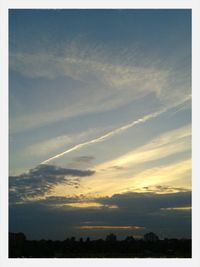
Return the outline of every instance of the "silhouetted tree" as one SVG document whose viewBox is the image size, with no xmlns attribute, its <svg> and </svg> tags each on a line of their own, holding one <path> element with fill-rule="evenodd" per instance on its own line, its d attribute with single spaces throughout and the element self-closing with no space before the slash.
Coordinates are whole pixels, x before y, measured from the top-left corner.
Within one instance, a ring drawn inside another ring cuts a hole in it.
<svg viewBox="0 0 200 267">
<path fill-rule="evenodd" d="M 86 239 L 87 244 L 88 243 L 90 242 L 90 238 L 88 236 Z"/>
<path fill-rule="evenodd" d="M 9 258 L 18 258 L 22 257 L 29 258 L 54 258 L 52 257 L 61 258 L 94 258 L 98 257 L 105 258 L 146 258 L 144 257 L 158 258 L 162 257 L 169 258 L 191 258 L 191 239 L 168 239 L 160 240 L 154 237 L 158 235 L 147 235 L 147 240 L 150 236 L 150 241 L 140 240 L 134 240 L 133 236 L 129 236 L 124 240 L 117 240 L 117 236 L 112 233 L 106 236 L 106 240 L 100 239 L 91 241 L 89 236 L 84 243 L 81 237 L 77 242 L 74 237 L 68 238 L 63 241 L 41 240 L 26 240 L 24 233 L 9 233 Z"/>
<path fill-rule="evenodd" d="M 110 233 L 110 234 L 106 236 L 106 241 L 110 242 L 114 242 L 117 241 L 117 236 L 112 233 Z"/>
</svg>

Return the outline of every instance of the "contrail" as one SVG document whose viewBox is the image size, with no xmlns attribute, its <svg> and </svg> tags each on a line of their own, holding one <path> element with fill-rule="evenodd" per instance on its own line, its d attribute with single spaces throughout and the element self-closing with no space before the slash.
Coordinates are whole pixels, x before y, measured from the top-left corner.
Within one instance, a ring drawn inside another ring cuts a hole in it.
<svg viewBox="0 0 200 267">
<path fill-rule="evenodd" d="M 53 160 L 71 152 L 82 148 L 91 144 L 102 142 L 110 138 L 115 135 L 125 131 L 129 129 L 138 124 L 144 123 L 145 122 L 160 115 L 173 108 L 177 106 L 177 104 L 175 105 L 174 103 L 174 105 L 162 109 L 158 111 L 147 115 L 141 118 L 123 126 L 107 133 L 106 134 L 96 138 L 79 144 L 72 147 L 67 150 L 52 157 L 40 163 L 41 164 L 45 164 Z M 191 99 L 191 96 L 189 96 L 179 103 L 178 105 L 180 105 L 186 102 L 190 99 Z"/>
</svg>

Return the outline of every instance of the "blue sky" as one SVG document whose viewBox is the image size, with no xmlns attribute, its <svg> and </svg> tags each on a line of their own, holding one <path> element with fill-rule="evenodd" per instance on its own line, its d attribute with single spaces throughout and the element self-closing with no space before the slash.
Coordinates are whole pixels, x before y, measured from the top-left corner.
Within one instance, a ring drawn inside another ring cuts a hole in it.
<svg viewBox="0 0 200 267">
<path fill-rule="evenodd" d="M 117 234 L 122 236 L 126 234 L 120 229 L 120 225 L 134 225 L 142 228 L 132 232 L 139 235 L 149 230 L 157 231 L 162 236 L 190 236 L 191 190 L 191 10 L 172 10 L 9 10 L 9 69 L 10 169 L 10 226 L 12 231 L 22 231 L 33 238 L 51 235 L 51 231 L 45 230 L 42 214 L 47 212 L 49 220 L 56 214 L 58 221 L 51 224 L 57 225 L 64 218 L 59 231 L 52 238 L 62 238 L 63 233 L 72 232 L 78 236 L 85 235 L 102 236 L 106 230 L 95 230 L 91 227 L 97 225 L 103 226 L 116 224 L 106 213 L 112 214 L 120 224 Z M 135 209 L 137 205 L 142 206 L 147 197 L 161 204 L 146 208 L 143 213 Z M 164 216 L 169 217 L 169 224 L 174 226 L 159 225 L 158 220 Z M 41 232 L 33 233 L 32 226 L 37 220 L 41 226 Z M 65 216 L 72 213 L 75 219 L 66 226 Z M 27 224 L 26 217 L 34 209 L 32 222 Z M 81 228 L 87 221 L 91 229 L 86 231 Z M 184 226 L 181 230 L 177 228 L 179 218 Z M 22 223 L 17 223 L 20 214 Z M 103 216 L 106 220 L 98 221 Z M 123 198 L 127 200 L 124 205 Z"/>
</svg>

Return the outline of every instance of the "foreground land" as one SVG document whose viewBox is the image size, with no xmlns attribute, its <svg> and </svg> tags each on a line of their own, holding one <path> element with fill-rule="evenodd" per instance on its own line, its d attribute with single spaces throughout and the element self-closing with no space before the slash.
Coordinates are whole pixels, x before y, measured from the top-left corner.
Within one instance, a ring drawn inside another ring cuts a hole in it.
<svg viewBox="0 0 200 267">
<path fill-rule="evenodd" d="M 119 241 L 111 235 L 106 238 L 106 240 L 101 239 L 92 241 L 88 238 L 85 240 L 81 239 L 77 241 L 73 237 L 69 239 L 69 238 L 63 241 L 41 240 L 27 240 L 24 234 L 20 233 L 16 234 L 10 232 L 9 237 L 9 257 L 12 258 L 79 258 L 191 258 L 191 239 L 175 239 L 153 240 L 143 240 L 145 239 L 136 240 L 131 237 L 128 237 L 124 240 Z"/>
</svg>

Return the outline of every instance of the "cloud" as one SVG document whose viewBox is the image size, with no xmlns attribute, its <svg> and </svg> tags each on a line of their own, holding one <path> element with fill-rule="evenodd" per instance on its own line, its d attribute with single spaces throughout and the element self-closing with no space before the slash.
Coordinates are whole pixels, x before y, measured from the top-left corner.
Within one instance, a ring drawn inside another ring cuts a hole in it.
<svg viewBox="0 0 200 267">
<path fill-rule="evenodd" d="M 167 166 L 163 165 L 160 166 L 147 169 L 138 173 L 133 177 L 134 179 L 134 185 L 133 187 L 140 189 L 141 187 L 150 186 L 164 185 L 168 184 L 173 185 L 177 185 L 179 186 L 185 184 L 185 187 L 190 188 L 191 188 L 191 167 L 192 167 L 190 158 L 186 159 Z"/>
<path fill-rule="evenodd" d="M 99 202 L 85 201 L 81 201 L 83 202 L 73 202 L 65 204 L 61 204 L 62 209 L 63 208 L 67 207 L 68 209 L 68 207 L 80 209 L 106 209 L 104 208 L 109 209 L 117 209 L 118 207 L 117 205 L 113 205 L 103 204 Z"/>
<path fill-rule="evenodd" d="M 148 143 L 128 153 L 113 160 L 106 162 L 95 167 L 97 169 L 106 169 L 115 166 L 125 168 L 135 165 L 142 164 L 146 162 L 158 160 L 167 157 L 171 155 L 180 153 L 185 151 L 189 151 L 191 148 L 191 125 L 187 125 L 180 128 L 171 130 L 160 135 L 152 140 Z"/>
<path fill-rule="evenodd" d="M 186 207 L 182 206 L 184 207 L 175 207 L 161 208 L 162 211 L 174 211 L 187 212 L 191 212 L 192 208 L 191 206 L 184 206 Z"/>
<path fill-rule="evenodd" d="M 138 165 L 134 164 L 128 168 L 125 167 L 121 169 L 109 168 L 103 169 L 98 167 L 102 165 L 94 166 L 95 171 L 96 171 L 95 175 L 81 181 L 81 188 L 84 189 L 84 194 L 92 196 L 111 196 L 115 193 L 121 193 L 129 191 L 136 192 L 153 192 L 160 194 L 191 190 L 191 161 L 190 157 L 185 159 L 185 154 L 183 159 L 174 161 L 173 157 L 171 161 L 164 162 L 156 161 L 152 164 L 147 162 L 143 165 Z M 80 193 L 79 189 L 76 193 Z"/>
<path fill-rule="evenodd" d="M 9 197 L 10 201 L 18 202 L 36 198 L 43 196 L 47 193 L 50 193 L 54 186 L 61 184 L 66 184 L 70 186 L 79 186 L 79 178 L 93 175 L 95 172 L 91 170 L 87 170 L 69 169 L 59 167 L 52 165 L 40 165 L 32 169 L 28 172 L 17 176 L 9 176 L 9 189 L 10 193 Z"/>
<path fill-rule="evenodd" d="M 46 139 L 46 140 L 35 143 L 26 147 L 23 152 L 25 155 L 37 157 L 40 156 L 46 156 L 50 154 L 48 153 L 54 153 L 60 149 L 67 146 L 88 139 L 86 138 L 90 138 L 95 135 L 100 133 L 106 129 L 94 128 L 90 128 L 85 131 L 80 132 L 66 135 L 62 135 L 56 136 L 52 138 Z"/>
<path fill-rule="evenodd" d="M 179 192 L 171 194 L 167 193 L 162 195 L 154 193 L 149 192 L 145 193 L 131 192 L 127 192 L 119 194 L 116 194 L 110 197 L 100 198 L 99 199 L 100 202 L 105 203 L 103 202 L 110 203 L 111 203 L 119 205 L 119 208 L 127 208 L 132 205 L 133 208 L 138 210 L 142 207 L 146 205 L 147 205 L 147 210 L 151 204 L 153 208 L 157 208 L 157 209 L 172 206 L 182 205 L 191 204 L 191 191 L 182 191 L 184 192 Z M 149 200 L 150 202 L 147 201 Z"/>
<path fill-rule="evenodd" d="M 93 175 L 96 172 L 89 170 L 84 170 L 68 169 L 59 167 L 52 165 L 47 165 L 43 164 L 38 166 L 33 169 L 29 170 L 31 171 L 29 172 L 40 176 L 43 175 L 53 175 L 58 176 L 62 175 L 75 176 L 81 177 Z"/>
<path fill-rule="evenodd" d="M 98 202 L 98 200 L 92 199 L 91 200 L 83 195 L 79 196 L 68 197 L 56 196 L 47 196 L 42 199 L 33 200 L 33 202 L 46 206 L 46 207 L 55 208 L 68 210 L 73 209 L 116 209 L 119 207 L 116 205 L 114 205 L 103 203 Z"/>
<path fill-rule="evenodd" d="M 76 157 L 75 156 L 74 161 L 86 163 L 90 163 L 93 159 L 94 160 L 95 157 L 93 156 L 78 156 L 80 157 Z"/>
<path fill-rule="evenodd" d="M 129 191 L 166 193 L 171 191 L 172 192 L 182 190 L 181 188 L 190 189 L 191 187 L 191 161 L 190 157 L 191 143 L 191 125 L 186 125 L 186 126 L 174 129 L 168 132 L 163 133 L 155 137 L 147 143 L 118 157 L 93 166 L 96 172 L 94 176 L 86 178 L 82 182 L 82 187 L 85 193 L 96 195 L 113 195 L 113 193 Z"/>
<path fill-rule="evenodd" d="M 149 192 L 143 193 L 133 192 L 129 192 L 118 194 L 116 194 L 110 197 L 100 198 L 97 200 L 102 203 L 113 204 L 118 205 L 119 209 L 126 210 L 134 211 L 135 214 L 148 212 L 146 213 L 155 212 L 159 212 L 160 209 L 171 207 L 175 207 L 179 206 L 180 207 L 191 206 L 191 191 L 185 191 L 181 192 L 173 193 L 158 194 Z"/>
<path fill-rule="evenodd" d="M 107 225 L 97 225 L 99 226 L 95 225 L 96 226 L 89 225 L 89 226 L 87 225 L 83 225 L 85 226 L 80 226 L 77 228 L 82 229 L 91 230 L 95 229 L 94 230 L 108 229 L 111 230 L 141 230 L 145 229 L 145 227 L 139 226 L 123 226 L 109 225 L 111 226 Z"/>
<path fill-rule="evenodd" d="M 83 43 L 75 41 L 49 52 L 39 51 L 10 53 L 10 69 L 32 79 L 43 79 L 47 82 L 62 78 L 70 79 L 79 84 L 75 86 L 73 93 L 63 89 L 64 85 L 59 83 L 55 84 L 56 90 L 52 91 L 53 99 L 59 99 L 59 89 L 64 95 L 65 103 L 57 105 L 53 102 L 51 107 L 45 109 L 37 103 L 38 112 L 32 112 L 20 115 L 20 117 L 13 115 L 11 119 L 11 128 L 12 132 L 21 132 L 19 131 L 35 128 L 80 115 L 93 114 L 96 112 L 103 112 L 115 109 L 148 95 L 152 94 L 159 104 L 166 106 L 172 103 L 175 104 L 186 97 L 190 92 L 191 88 L 188 77 L 186 73 L 182 74 L 181 67 L 177 69 L 176 64 L 169 64 L 164 60 L 141 56 L 137 49 L 133 48 L 125 53 L 120 48 L 117 52 L 104 45 L 91 44 L 93 42 Z M 44 104 L 46 99 L 42 99 Z M 56 101 L 62 103 L 62 98 L 60 101 Z"/>
<path fill-rule="evenodd" d="M 119 51 L 115 54 L 111 52 L 112 55 L 107 56 L 111 48 L 103 46 L 97 51 L 95 45 L 84 43 L 78 45 L 74 42 L 70 48 L 67 43 L 65 48 L 67 54 L 59 56 L 57 51 L 50 53 L 37 51 L 29 53 L 24 52 L 10 53 L 10 68 L 15 71 L 19 72 L 26 76 L 33 78 L 39 78 L 43 77 L 49 79 L 54 79 L 61 76 L 68 76 L 75 80 L 84 81 L 88 82 L 88 75 L 92 81 L 97 81 L 106 86 L 122 89 L 122 86 L 125 90 L 129 86 L 135 85 L 135 94 L 137 94 L 141 91 L 145 91 L 145 89 L 149 91 L 159 91 L 163 85 L 169 73 L 165 70 L 158 67 L 155 62 L 153 65 L 148 58 L 140 60 L 145 64 L 135 64 L 138 55 L 132 51 L 129 51 L 127 55 Z M 115 56 L 115 63 L 114 63 L 111 56 Z"/>
<path fill-rule="evenodd" d="M 31 78 L 37 78 L 54 79 L 61 77 L 71 78 L 76 82 L 77 80 L 83 84 L 75 88 L 72 96 L 73 100 L 73 106 L 67 94 L 66 101 L 68 105 L 59 106 L 53 109 L 32 114 L 23 114 L 19 117 L 15 117 L 12 121 L 11 130 L 15 132 L 20 131 L 20 127 L 25 130 L 80 115 L 111 110 L 124 105 L 138 98 L 158 90 L 165 81 L 166 72 L 158 68 L 150 66 L 146 67 L 123 64 L 119 57 L 117 64 L 110 63 L 112 60 L 105 56 L 106 52 L 102 51 L 98 56 L 95 49 L 82 46 L 84 47 L 79 47 L 74 54 L 74 49 L 66 47 L 67 55 L 57 56 L 56 53 L 47 54 L 39 52 L 32 53 L 10 53 L 10 66 L 11 70 L 15 71 Z M 63 91 L 57 83 L 56 91 L 60 90 Z M 97 104 L 101 101 L 101 105 Z"/>
<path fill-rule="evenodd" d="M 23 202 L 22 204 L 27 203 L 33 203 L 47 207 L 60 210 L 72 210 L 82 209 L 93 210 L 94 208 L 100 210 L 110 209 L 114 209 L 118 212 L 122 212 L 126 210 L 132 211 L 136 214 L 146 212 L 146 213 L 153 212 L 160 212 L 161 210 L 174 209 L 176 212 L 177 206 L 180 210 L 181 207 L 185 208 L 191 206 L 191 191 L 183 189 L 182 187 L 182 191 L 176 191 L 160 194 L 156 192 L 127 192 L 114 195 L 110 197 L 96 197 L 90 198 L 84 195 L 67 197 L 59 196 L 49 196 L 47 195 L 42 198 L 38 199 L 34 199 L 30 202 L 29 200 Z"/>
<path fill-rule="evenodd" d="M 95 157 L 90 155 L 86 156 L 88 155 L 82 155 L 84 156 L 79 156 L 72 158 L 69 164 L 67 165 L 70 166 L 72 168 L 81 168 L 79 169 L 86 168 L 91 168 L 89 167 L 93 165 L 93 160 L 94 162 Z"/>
<path fill-rule="evenodd" d="M 144 123 L 149 120 L 155 118 L 169 110 L 173 108 L 174 107 L 173 105 L 167 108 L 163 108 L 163 109 L 147 115 L 140 118 L 128 124 L 124 125 L 105 134 L 94 139 L 81 143 L 78 144 L 68 149 L 63 152 L 59 153 L 54 156 L 47 159 L 42 162 L 41 163 L 41 164 L 45 164 L 55 159 L 57 159 L 67 154 L 80 149 L 89 145 L 97 143 L 102 142 L 116 135 L 128 130 L 136 125 L 143 123 Z M 192 96 L 188 96 L 182 101 L 179 103 L 182 104 L 183 102 L 187 102 L 191 97 Z"/>
<path fill-rule="evenodd" d="M 124 168 L 124 167 L 116 165 L 108 167 L 111 169 L 118 170 L 123 170 Z"/>
<path fill-rule="evenodd" d="M 190 190 L 186 188 L 181 187 L 169 186 L 165 186 L 158 185 L 154 186 L 150 186 L 140 187 L 142 188 L 138 191 L 140 192 L 144 192 L 160 194 L 176 193 L 181 192 L 190 192 Z"/>
<path fill-rule="evenodd" d="M 187 211 L 181 213 L 179 208 L 191 207 L 191 192 L 180 192 L 160 195 L 153 193 L 139 193 L 127 192 L 122 194 L 116 194 L 111 197 L 98 198 L 87 200 L 91 202 L 93 201 L 105 205 L 115 205 L 119 208 L 100 208 L 96 209 L 91 207 L 82 208 L 62 206 L 62 204 L 73 203 L 78 203 L 82 200 L 78 197 L 47 197 L 42 200 L 25 202 L 21 204 L 10 204 L 10 231 L 23 231 L 28 237 L 41 239 L 42 238 L 63 239 L 70 236 L 83 237 L 89 236 L 92 238 L 102 237 L 102 233 L 106 235 L 111 230 L 120 237 L 124 238 L 124 230 L 126 230 L 126 234 L 131 234 L 135 229 L 128 228 L 134 226 L 145 227 L 145 231 L 152 231 L 156 233 L 161 237 L 191 237 L 191 213 Z M 137 228 L 138 234 L 144 234 L 144 228 Z M 172 211 L 163 210 L 170 207 L 175 210 Z M 41 225 L 36 229 L 35 225 Z M 88 229 L 82 227 L 86 225 Z M 178 206 L 179 210 L 176 210 Z M 104 228 L 105 226 L 110 228 Z"/>
</svg>

